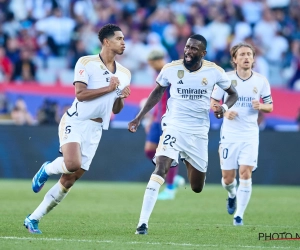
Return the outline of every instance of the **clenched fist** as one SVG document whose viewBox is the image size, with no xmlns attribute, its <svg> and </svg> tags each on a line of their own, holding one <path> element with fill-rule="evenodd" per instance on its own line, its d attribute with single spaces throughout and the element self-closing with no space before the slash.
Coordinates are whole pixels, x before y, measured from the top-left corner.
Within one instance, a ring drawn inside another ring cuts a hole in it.
<svg viewBox="0 0 300 250">
<path fill-rule="evenodd" d="M 114 76 L 113 75 L 110 79 L 110 82 L 108 88 L 109 86 L 110 92 L 111 92 L 115 90 L 116 90 L 120 83 L 118 77 Z"/>
</svg>

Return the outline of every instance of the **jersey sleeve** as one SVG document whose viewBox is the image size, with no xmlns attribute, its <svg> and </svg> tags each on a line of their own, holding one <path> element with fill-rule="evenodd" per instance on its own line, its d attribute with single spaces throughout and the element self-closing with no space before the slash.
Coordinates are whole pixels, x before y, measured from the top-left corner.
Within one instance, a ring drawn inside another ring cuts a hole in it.
<svg viewBox="0 0 300 250">
<path fill-rule="evenodd" d="M 75 84 L 75 82 L 81 82 L 87 85 L 88 85 L 89 78 L 89 74 L 88 74 L 86 65 L 84 65 L 81 61 L 81 57 L 77 62 L 75 66 L 74 73 L 74 80 L 73 84 Z"/>
<path fill-rule="evenodd" d="M 263 101 L 263 103 L 265 103 L 272 104 L 273 102 L 271 94 L 271 90 L 270 85 L 267 79 L 265 77 L 264 79 L 264 83 L 262 88 L 261 95 L 260 95 Z"/>
<path fill-rule="evenodd" d="M 168 80 L 167 73 L 168 73 L 167 69 L 165 69 L 163 68 L 159 74 L 156 79 L 156 82 L 163 87 L 168 87 L 170 84 Z"/>
<path fill-rule="evenodd" d="M 221 71 L 217 71 L 219 72 L 218 78 L 216 84 L 221 88 L 225 90 L 230 88 L 231 84 L 229 77 L 227 75 L 223 69 L 221 73 Z"/>
<path fill-rule="evenodd" d="M 212 98 L 218 101 L 222 100 L 225 93 L 225 91 L 221 88 L 219 86 L 215 85 L 213 91 L 211 95 L 211 99 Z"/>
</svg>

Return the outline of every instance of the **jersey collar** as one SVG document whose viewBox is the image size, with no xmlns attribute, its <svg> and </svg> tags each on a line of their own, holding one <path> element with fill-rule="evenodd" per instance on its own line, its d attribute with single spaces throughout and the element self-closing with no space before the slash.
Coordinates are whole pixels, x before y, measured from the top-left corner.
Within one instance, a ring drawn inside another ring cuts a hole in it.
<svg viewBox="0 0 300 250">
<path fill-rule="evenodd" d="M 237 77 L 243 81 L 244 82 L 248 80 L 252 77 L 253 73 L 251 70 L 251 74 L 250 77 L 246 79 L 242 79 L 238 74 L 236 70 L 236 73 Z"/>
<path fill-rule="evenodd" d="M 100 54 L 99 52 L 99 57 L 101 61 L 103 64 L 104 65 L 105 65 L 106 69 L 110 72 L 107 68 Z M 117 70 L 116 62 L 114 60 L 115 71 L 110 73 L 115 74 Z"/>
</svg>

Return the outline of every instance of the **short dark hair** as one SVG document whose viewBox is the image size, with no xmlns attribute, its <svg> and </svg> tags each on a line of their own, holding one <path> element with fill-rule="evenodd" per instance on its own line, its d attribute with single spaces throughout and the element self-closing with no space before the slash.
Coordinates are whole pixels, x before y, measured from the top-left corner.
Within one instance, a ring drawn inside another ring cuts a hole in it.
<svg viewBox="0 0 300 250">
<path fill-rule="evenodd" d="M 199 41 L 203 44 L 203 45 L 206 50 L 207 45 L 207 41 L 206 40 L 203 36 L 198 34 L 193 34 L 195 35 L 191 35 L 189 38 L 195 39 Z"/>
<path fill-rule="evenodd" d="M 104 39 L 107 38 L 108 38 L 115 35 L 114 31 L 122 31 L 120 27 L 114 24 L 107 24 L 103 26 L 100 30 L 98 34 L 98 37 L 101 43 L 103 43 Z"/>
</svg>

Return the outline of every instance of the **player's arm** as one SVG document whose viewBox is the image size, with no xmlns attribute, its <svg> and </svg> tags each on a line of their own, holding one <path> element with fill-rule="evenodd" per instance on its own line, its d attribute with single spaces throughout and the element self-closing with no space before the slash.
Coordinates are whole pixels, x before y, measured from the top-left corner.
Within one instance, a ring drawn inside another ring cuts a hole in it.
<svg viewBox="0 0 300 250">
<path fill-rule="evenodd" d="M 261 111 L 265 113 L 269 113 L 273 111 L 273 103 L 261 103 L 260 101 L 256 100 L 252 100 L 252 105 L 253 109 L 255 109 Z"/>
<path fill-rule="evenodd" d="M 233 87 L 231 84 L 229 88 L 225 90 L 227 92 L 228 96 L 225 102 L 221 106 L 215 99 L 216 103 L 212 106 L 212 108 L 214 111 L 214 115 L 219 119 L 224 117 L 226 111 L 233 106 L 238 99 L 238 94 L 234 86 Z M 236 114 L 237 116 L 237 113 Z"/>
<path fill-rule="evenodd" d="M 273 111 L 273 102 L 271 94 L 271 90 L 270 85 L 267 79 L 265 77 L 264 79 L 264 84 L 260 96 L 262 99 L 263 103 L 260 102 L 260 100 L 252 100 L 252 105 L 253 109 L 264 112 L 265 113 L 269 113 Z"/>
<path fill-rule="evenodd" d="M 116 99 L 114 103 L 113 108 L 112 110 L 114 114 L 117 114 L 123 109 L 124 105 L 124 98 L 127 98 L 130 94 L 130 88 L 131 87 L 127 86 L 122 90 L 122 93 L 119 98 Z"/>
<path fill-rule="evenodd" d="M 145 114 L 149 112 L 161 99 L 167 87 L 164 87 L 159 84 L 157 84 L 156 88 L 151 92 L 145 104 L 138 114 L 137 115 L 134 120 L 133 120 L 128 124 L 129 128 L 128 128 L 130 132 L 135 132 Z"/>
<path fill-rule="evenodd" d="M 110 80 L 110 82 L 108 86 L 97 89 L 87 89 L 87 85 L 82 82 L 77 81 L 73 84 L 75 84 L 75 90 L 76 96 L 79 101 L 86 101 L 94 99 L 98 97 L 100 97 L 113 91 L 115 91 L 119 84 L 119 80 L 117 77 L 113 76 L 112 76 Z"/>
</svg>

